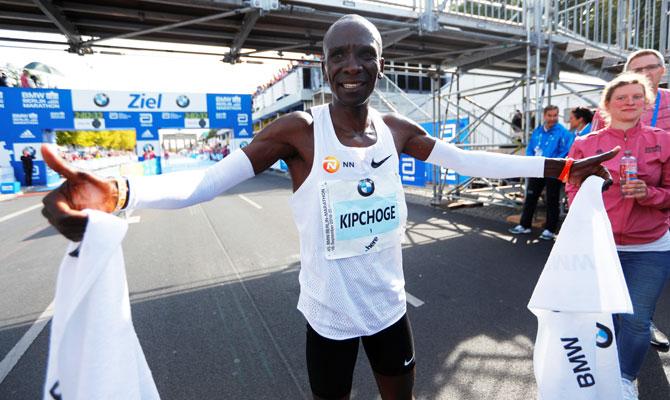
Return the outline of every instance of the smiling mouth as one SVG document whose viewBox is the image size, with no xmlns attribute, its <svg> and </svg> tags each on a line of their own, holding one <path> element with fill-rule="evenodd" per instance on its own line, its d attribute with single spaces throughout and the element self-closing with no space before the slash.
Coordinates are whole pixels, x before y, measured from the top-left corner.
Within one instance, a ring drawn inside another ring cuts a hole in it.
<svg viewBox="0 0 670 400">
<path fill-rule="evenodd" d="M 360 87 L 364 85 L 362 82 L 357 82 L 353 83 L 342 83 L 341 85 L 346 89 L 355 89 Z"/>
</svg>

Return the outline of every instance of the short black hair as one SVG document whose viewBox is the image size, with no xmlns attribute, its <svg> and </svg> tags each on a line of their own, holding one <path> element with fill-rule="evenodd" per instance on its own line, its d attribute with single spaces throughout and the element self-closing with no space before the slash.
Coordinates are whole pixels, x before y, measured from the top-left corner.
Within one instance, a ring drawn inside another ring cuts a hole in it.
<svg viewBox="0 0 670 400">
<path fill-rule="evenodd" d="M 326 41 L 336 26 L 343 23 L 357 23 L 368 28 L 372 34 L 377 45 L 381 56 L 382 48 L 383 48 L 381 35 L 375 25 L 367 19 L 359 15 L 355 14 L 348 14 L 343 16 L 333 23 L 329 28 L 325 34 L 323 38 L 323 43 L 322 48 L 325 57 L 326 54 Z"/>
<path fill-rule="evenodd" d="M 580 118 L 584 120 L 587 124 L 592 122 L 594 112 L 589 109 L 585 107 L 576 107 L 571 110 L 571 111 L 575 117 L 579 119 Z"/>
</svg>

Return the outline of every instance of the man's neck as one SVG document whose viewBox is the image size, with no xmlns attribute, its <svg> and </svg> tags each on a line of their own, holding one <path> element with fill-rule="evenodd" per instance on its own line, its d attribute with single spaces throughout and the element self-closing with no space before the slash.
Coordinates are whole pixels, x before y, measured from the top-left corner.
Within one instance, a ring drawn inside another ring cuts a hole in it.
<svg viewBox="0 0 670 400">
<path fill-rule="evenodd" d="M 548 131 L 552 129 L 556 124 L 554 124 L 547 126 L 546 124 L 544 125 L 543 126 L 545 131 Z"/>
<path fill-rule="evenodd" d="M 355 107 L 349 107 L 334 102 L 329 106 L 334 126 L 338 127 L 350 132 L 364 133 L 368 125 L 368 115 L 369 109 L 367 103 L 363 105 Z"/>
</svg>

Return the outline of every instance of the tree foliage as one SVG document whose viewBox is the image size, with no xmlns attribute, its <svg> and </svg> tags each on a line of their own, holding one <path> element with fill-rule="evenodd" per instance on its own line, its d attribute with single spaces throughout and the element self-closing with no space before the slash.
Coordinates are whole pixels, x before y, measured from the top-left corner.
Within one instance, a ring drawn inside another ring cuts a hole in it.
<svg viewBox="0 0 670 400">
<path fill-rule="evenodd" d="M 56 141 L 58 145 L 65 146 L 94 147 L 118 150 L 134 150 L 136 141 L 136 134 L 134 130 L 103 130 L 99 131 L 59 131 L 56 136 Z"/>
</svg>

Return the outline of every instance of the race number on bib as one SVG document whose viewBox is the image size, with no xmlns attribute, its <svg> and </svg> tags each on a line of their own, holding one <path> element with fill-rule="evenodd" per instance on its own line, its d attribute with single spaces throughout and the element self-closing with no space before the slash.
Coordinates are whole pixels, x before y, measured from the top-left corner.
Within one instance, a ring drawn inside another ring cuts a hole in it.
<svg viewBox="0 0 670 400">
<path fill-rule="evenodd" d="M 321 215 L 323 224 L 326 255 L 326 259 L 337 259 L 356 256 L 379 251 L 398 243 L 402 216 L 405 210 L 399 208 L 398 193 L 396 189 L 397 184 L 392 178 L 367 178 L 356 181 L 328 181 L 322 182 L 320 187 Z"/>
</svg>

